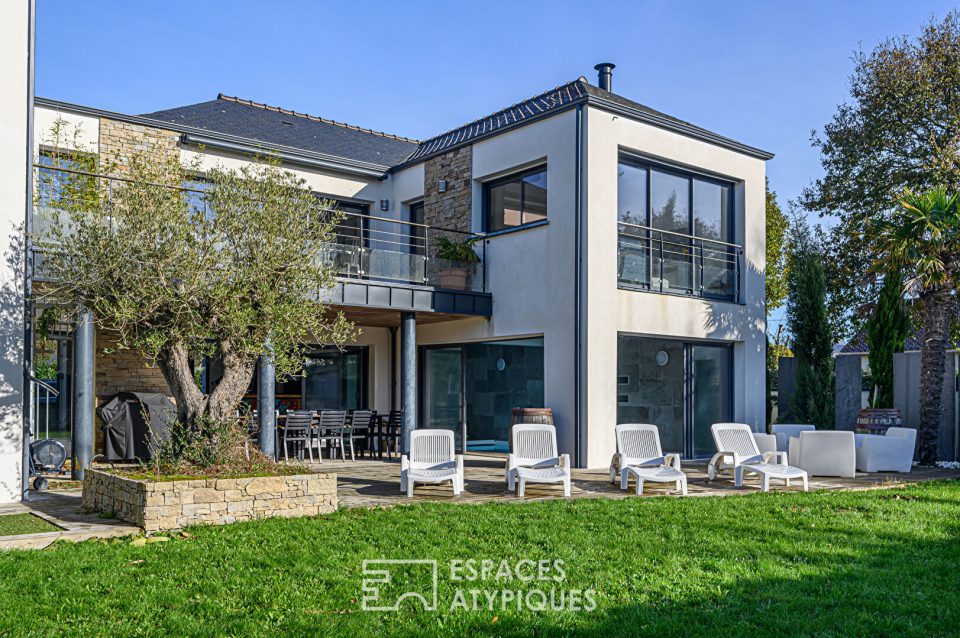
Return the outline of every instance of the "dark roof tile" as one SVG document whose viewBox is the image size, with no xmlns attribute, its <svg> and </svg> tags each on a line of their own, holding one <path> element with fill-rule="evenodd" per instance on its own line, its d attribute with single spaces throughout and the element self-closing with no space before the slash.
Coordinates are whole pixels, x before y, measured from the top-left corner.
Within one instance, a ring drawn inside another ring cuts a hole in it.
<svg viewBox="0 0 960 638">
<path fill-rule="evenodd" d="M 399 164 L 417 148 L 417 141 L 276 107 L 220 94 L 216 100 L 144 114 L 144 117 L 255 140 L 271 145 L 286 146 L 387 167 Z"/>
</svg>

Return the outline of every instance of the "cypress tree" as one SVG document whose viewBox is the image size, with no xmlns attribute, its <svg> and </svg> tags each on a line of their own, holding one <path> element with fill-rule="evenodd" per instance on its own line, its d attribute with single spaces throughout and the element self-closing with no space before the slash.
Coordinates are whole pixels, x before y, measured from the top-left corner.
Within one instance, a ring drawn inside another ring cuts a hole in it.
<svg viewBox="0 0 960 638">
<path fill-rule="evenodd" d="M 834 406 L 834 384 L 833 337 L 827 309 L 827 285 L 823 254 L 805 222 L 797 218 L 794 223 L 794 239 L 792 243 L 787 316 L 793 339 L 792 349 L 796 359 L 795 390 L 791 401 L 790 418 L 793 422 L 814 424 L 821 429 L 833 429 L 835 421 Z"/>
<path fill-rule="evenodd" d="M 903 288 L 901 273 L 890 273 L 884 279 L 878 301 L 867 323 L 867 339 L 870 369 L 874 384 L 871 406 L 875 408 L 893 408 L 893 365 L 894 353 L 903 352 L 906 338 L 910 332 L 911 321 L 909 312 L 902 298 Z"/>
</svg>

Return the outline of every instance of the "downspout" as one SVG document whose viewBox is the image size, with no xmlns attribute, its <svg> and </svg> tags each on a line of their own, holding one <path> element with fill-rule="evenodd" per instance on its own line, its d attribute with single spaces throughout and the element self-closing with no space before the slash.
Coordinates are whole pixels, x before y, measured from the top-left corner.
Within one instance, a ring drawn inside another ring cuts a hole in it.
<svg viewBox="0 0 960 638">
<path fill-rule="evenodd" d="M 30 458 L 30 442 L 32 426 L 32 385 L 31 380 L 33 351 L 32 300 L 32 272 L 31 243 L 33 208 L 33 187 L 32 182 L 34 110 L 34 64 L 35 0 L 30 0 L 28 7 L 27 25 L 28 30 L 27 55 L 27 98 L 26 165 L 24 239 L 24 294 L 23 377 L 23 426 L 22 475 L 21 494 L 22 500 L 29 500 Z"/>
<path fill-rule="evenodd" d="M 583 290 L 584 235 L 583 230 L 583 173 L 585 144 L 583 142 L 583 104 L 576 106 L 575 171 L 575 334 L 575 390 L 574 394 L 575 436 L 574 462 L 577 467 L 584 467 L 584 427 L 586 419 L 585 365 L 583 349 L 585 340 L 585 308 Z"/>
</svg>

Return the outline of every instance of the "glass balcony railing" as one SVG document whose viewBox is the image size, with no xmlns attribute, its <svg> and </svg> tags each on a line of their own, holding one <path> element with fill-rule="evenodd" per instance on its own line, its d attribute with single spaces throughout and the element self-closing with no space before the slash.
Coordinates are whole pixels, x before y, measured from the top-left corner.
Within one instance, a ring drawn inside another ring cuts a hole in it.
<svg viewBox="0 0 960 638">
<path fill-rule="evenodd" d="M 481 241 L 483 235 L 369 215 L 343 213 L 335 229 L 336 241 L 329 245 L 328 256 L 341 277 L 401 282 L 441 288 L 485 292 L 485 243 Z M 451 244 L 470 244 L 469 252 L 477 256 L 475 260 L 453 259 L 444 246 Z"/>
<path fill-rule="evenodd" d="M 321 255 L 339 277 L 383 281 L 478 292 L 486 292 L 484 267 L 486 254 L 483 235 L 370 215 L 331 210 L 325 211 L 338 220 L 333 229 L 333 239 L 324 244 Z M 34 235 L 42 237 L 56 215 L 57 189 L 62 189 L 69 179 L 83 178 L 110 181 L 110 188 L 105 189 L 108 199 L 117 187 L 113 182 L 131 181 L 122 177 L 98 175 L 68 168 L 36 164 L 35 169 L 38 173 L 34 212 Z M 34 277 L 41 280 L 47 277 L 43 265 L 44 253 L 56 248 L 34 246 L 32 252 Z M 203 189 L 183 187 L 184 196 L 192 206 L 205 206 Z M 451 255 L 450 246 L 460 249 Z"/>
<path fill-rule="evenodd" d="M 618 222 L 618 283 L 621 288 L 647 290 L 667 294 L 676 294 L 738 302 L 740 297 L 740 264 L 743 251 L 740 245 L 706 238 L 676 233 L 624 222 Z"/>
</svg>

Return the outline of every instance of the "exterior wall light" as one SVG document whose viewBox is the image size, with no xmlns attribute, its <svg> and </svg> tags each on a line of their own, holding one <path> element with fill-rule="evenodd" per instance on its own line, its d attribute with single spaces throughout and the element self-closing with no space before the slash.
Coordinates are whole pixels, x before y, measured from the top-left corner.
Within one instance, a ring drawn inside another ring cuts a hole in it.
<svg viewBox="0 0 960 638">
<path fill-rule="evenodd" d="M 441 193 L 445 193 L 447 190 L 447 180 L 439 180 L 438 185 L 438 192 Z"/>
<path fill-rule="evenodd" d="M 387 212 L 389 211 L 390 203 L 388 199 L 381 199 L 380 202 L 380 210 L 383 212 Z"/>
</svg>

